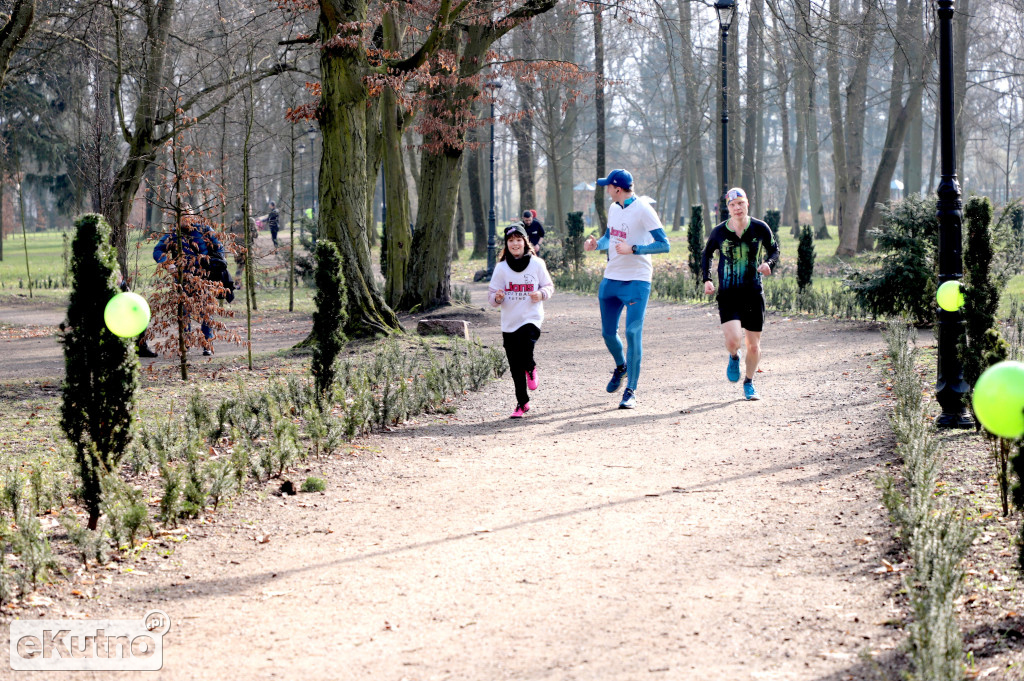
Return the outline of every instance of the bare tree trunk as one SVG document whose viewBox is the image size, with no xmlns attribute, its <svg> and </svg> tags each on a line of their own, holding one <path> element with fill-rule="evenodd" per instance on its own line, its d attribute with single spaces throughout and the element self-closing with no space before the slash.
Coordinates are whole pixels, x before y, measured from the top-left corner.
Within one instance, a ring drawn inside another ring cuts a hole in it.
<svg viewBox="0 0 1024 681">
<path fill-rule="evenodd" d="M 799 177 L 795 168 L 791 149 L 788 94 L 790 77 L 786 70 L 785 46 L 781 38 L 778 26 L 773 15 L 773 32 L 778 53 L 775 57 L 781 132 L 782 152 L 786 176 L 786 193 L 781 214 L 781 224 L 788 224 L 793 229 L 799 229 Z"/>
<path fill-rule="evenodd" d="M 689 194 L 691 203 L 695 203 L 694 196 L 699 193 L 699 202 L 702 206 L 705 224 L 705 236 L 708 236 L 717 223 L 717 215 L 712 215 L 703 163 L 702 136 L 701 128 L 702 114 L 699 106 L 698 85 L 694 64 L 699 62 L 694 50 L 693 41 L 690 31 L 700 30 L 692 23 L 691 3 L 686 0 L 677 0 L 682 28 L 680 35 L 682 40 L 681 55 L 687 112 L 687 146 L 691 163 L 688 184 L 693 183 L 695 192 Z"/>
<path fill-rule="evenodd" d="M 875 38 L 878 29 L 875 19 L 878 0 L 863 0 L 864 11 L 856 45 L 856 63 L 853 75 L 847 88 L 846 123 L 847 190 L 843 202 L 843 228 L 836 254 L 840 256 L 852 256 L 857 252 L 859 239 L 860 199 L 863 170 L 864 129 L 867 110 L 868 68 Z"/>
<path fill-rule="evenodd" d="M 843 119 L 840 89 L 840 74 L 839 51 L 841 47 L 839 40 L 839 24 L 841 19 L 840 0 L 829 0 L 829 14 L 826 24 L 826 63 L 829 115 L 831 126 L 835 188 L 835 219 L 841 242 L 845 224 L 845 204 L 848 187 L 846 145 L 847 144 Z"/>
<path fill-rule="evenodd" d="M 533 143 L 534 129 L 533 114 L 536 109 L 536 99 L 533 85 L 516 79 L 515 85 L 521 108 L 528 113 L 515 121 L 510 126 L 516 148 L 516 168 L 520 197 L 520 210 L 525 209 L 536 208 L 536 191 L 534 177 L 536 163 Z M 532 35 L 524 31 L 515 32 L 513 43 L 518 58 L 533 59 L 536 51 Z M 486 246 L 481 253 L 486 255 Z"/>
<path fill-rule="evenodd" d="M 483 146 L 469 149 L 467 168 L 471 214 L 474 236 L 474 247 L 471 258 L 482 258 L 487 256 L 488 238 L 487 212 L 484 206 L 482 183 L 482 162 Z M 478 140 L 480 127 L 468 131 L 468 141 L 472 143 Z"/>
<path fill-rule="evenodd" d="M 412 245 L 411 220 L 411 211 L 404 158 L 402 151 L 402 131 L 405 125 L 404 114 L 398 105 L 395 92 L 389 89 L 382 93 L 382 129 L 384 140 L 383 170 L 384 174 L 384 197 L 387 210 L 384 219 L 384 236 L 386 243 L 387 256 L 384 273 L 385 279 L 384 299 L 393 308 L 398 305 L 407 285 L 407 274 Z"/>
<path fill-rule="evenodd" d="M 462 154 L 455 150 L 448 149 L 441 153 L 424 152 L 421 164 L 421 192 L 406 287 L 400 309 L 427 309 L 450 302 L 451 296 L 450 280 L 452 227 L 461 169 Z"/>
<path fill-rule="evenodd" d="M 755 190 L 755 177 L 757 129 L 762 115 L 762 68 L 763 44 L 762 40 L 763 22 L 762 16 L 764 0 L 751 0 L 749 14 L 746 52 L 747 62 L 746 111 L 744 126 L 742 172 L 740 186 L 744 187 L 751 197 L 750 214 L 760 215 L 762 198 Z"/>
<path fill-rule="evenodd" d="M 321 102 L 318 108 L 323 144 L 320 169 L 318 231 L 337 245 L 340 252 L 347 291 L 348 315 L 346 334 L 358 337 L 390 332 L 401 328 L 398 318 L 385 302 L 374 280 L 366 234 L 367 153 L 366 126 L 367 94 L 365 85 L 359 76 L 362 67 L 352 50 L 324 47 L 320 52 L 321 80 Z M 341 18 L 349 21 L 364 20 L 366 15 L 353 15 L 348 8 L 336 7 L 331 0 L 322 0 L 318 33 L 321 43 L 329 43 Z"/>
<path fill-rule="evenodd" d="M 810 1 L 804 1 L 797 5 L 799 54 L 804 88 L 797 94 L 803 104 L 798 109 L 806 141 L 806 152 L 808 176 L 808 191 L 811 220 L 815 230 L 816 238 L 829 238 L 825 220 L 821 194 L 821 186 L 816 107 L 816 47 L 810 24 Z"/>
<path fill-rule="evenodd" d="M 595 112 L 596 120 L 595 124 L 596 148 L 596 177 L 601 178 L 606 176 L 606 124 L 605 101 L 605 64 L 603 26 L 603 6 L 598 3 L 593 5 L 594 16 L 595 86 Z M 607 224 L 607 215 L 604 193 L 601 188 L 595 185 L 594 201 L 596 226 L 600 235 L 604 234 Z"/>
<path fill-rule="evenodd" d="M 911 82 L 906 102 L 901 107 L 898 101 L 889 108 L 896 111 L 890 120 L 880 160 L 879 166 L 868 194 L 865 207 L 858 229 L 861 250 L 870 247 L 870 237 L 867 232 L 873 228 L 877 219 L 877 205 L 888 199 L 890 183 L 892 179 L 913 111 L 920 107 L 924 86 L 924 81 Z M 898 93 L 902 91 L 903 69 L 897 62 L 904 61 L 897 56 L 894 62 L 892 87 L 893 97 L 899 97 Z M 905 18 L 905 10 L 901 16 Z"/>
<path fill-rule="evenodd" d="M 903 180 L 906 194 L 918 194 L 922 192 L 923 178 L 923 113 L 920 105 L 912 112 L 903 150 Z M 907 31 L 904 42 L 905 54 L 908 63 L 910 85 L 925 79 L 925 65 L 921 57 L 924 37 L 923 33 L 924 21 L 922 0 L 910 0 L 908 11 Z"/>
<path fill-rule="evenodd" d="M 9 63 L 14 53 L 27 36 L 34 18 L 35 0 L 17 0 L 11 10 L 10 17 L 0 30 L 0 88 L 4 82 Z"/>
<path fill-rule="evenodd" d="M 971 4 L 970 0 L 960 0 L 956 3 L 953 24 L 953 75 L 955 126 L 954 136 L 956 141 L 957 168 L 962 181 L 965 167 L 965 153 L 968 137 L 966 133 L 967 124 L 966 115 L 965 98 L 967 86 L 967 59 L 970 34 L 970 24 Z"/>
<path fill-rule="evenodd" d="M 909 16 L 907 0 L 896 0 L 897 17 L 896 40 L 893 52 L 888 115 L 889 124 L 878 167 L 868 195 L 858 228 L 858 251 L 871 250 L 874 240 L 868 232 L 874 228 L 877 218 L 877 206 L 888 201 L 890 194 L 890 185 L 914 108 L 919 109 L 924 82 L 912 83 L 907 101 L 903 102 L 904 83 L 908 65 L 903 51 Z"/>
</svg>

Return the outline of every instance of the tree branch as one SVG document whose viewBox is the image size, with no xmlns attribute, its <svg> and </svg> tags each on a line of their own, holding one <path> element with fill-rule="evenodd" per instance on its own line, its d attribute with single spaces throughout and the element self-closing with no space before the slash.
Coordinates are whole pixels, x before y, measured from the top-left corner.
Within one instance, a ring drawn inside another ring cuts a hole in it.
<svg viewBox="0 0 1024 681">
<path fill-rule="evenodd" d="M 11 57 L 26 37 L 32 25 L 35 8 L 35 0 L 17 0 L 9 20 L 0 31 L 0 85 L 2 85 Z"/>
</svg>

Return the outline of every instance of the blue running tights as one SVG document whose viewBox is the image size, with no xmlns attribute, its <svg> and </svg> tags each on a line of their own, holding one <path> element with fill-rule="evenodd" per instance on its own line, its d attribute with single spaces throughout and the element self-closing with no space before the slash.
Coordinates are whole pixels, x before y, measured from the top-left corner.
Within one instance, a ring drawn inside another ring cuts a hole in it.
<svg viewBox="0 0 1024 681">
<path fill-rule="evenodd" d="M 602 333 L 605 343 L 617 366 L 627 364 L 627 387 L 636 391 L 639 376 L 642 354 L 642 334 L 645 315 L 651 288 L 650 282 L 642 281 L 623 281 L 603 279 L 600 285 L 598 295 L 601 313 Z M 626 308 L 626 339 L 628 356 L 624 356 L 622 341 L 618 334 L 619 321 L 624 307 Z"/>
</svg>

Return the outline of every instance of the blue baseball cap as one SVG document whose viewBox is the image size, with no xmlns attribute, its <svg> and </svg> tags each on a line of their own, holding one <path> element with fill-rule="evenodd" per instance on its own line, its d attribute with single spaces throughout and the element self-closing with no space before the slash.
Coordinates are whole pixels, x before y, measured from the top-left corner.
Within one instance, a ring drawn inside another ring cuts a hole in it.
<svg viewBox="0 0 1024 681">
<path fill-rule="evenodd" d="M 623 169 L 614 169 L 604 178 L 597 179 L 596 184 L 600 186 L 612 185 L 628 191 L 632 189 L 633 183 L 633 177 L 629 172 Z"/>
</svg>

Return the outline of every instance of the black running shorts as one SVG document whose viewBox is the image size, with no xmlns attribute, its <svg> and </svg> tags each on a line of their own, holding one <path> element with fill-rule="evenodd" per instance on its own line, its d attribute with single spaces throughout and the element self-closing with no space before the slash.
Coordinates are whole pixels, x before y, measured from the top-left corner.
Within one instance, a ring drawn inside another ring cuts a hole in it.
<svg viewBox="0 0 1024 681">
<path fill-rule="evenodd" d="M 739 320 L 743 329 L 754 332 L 762 332 L 766 312 L 766 304 L 762 291 L 726 291 L 718 293 L 717 298 L 721 323 L 735 320 Z"/>
</svg>

